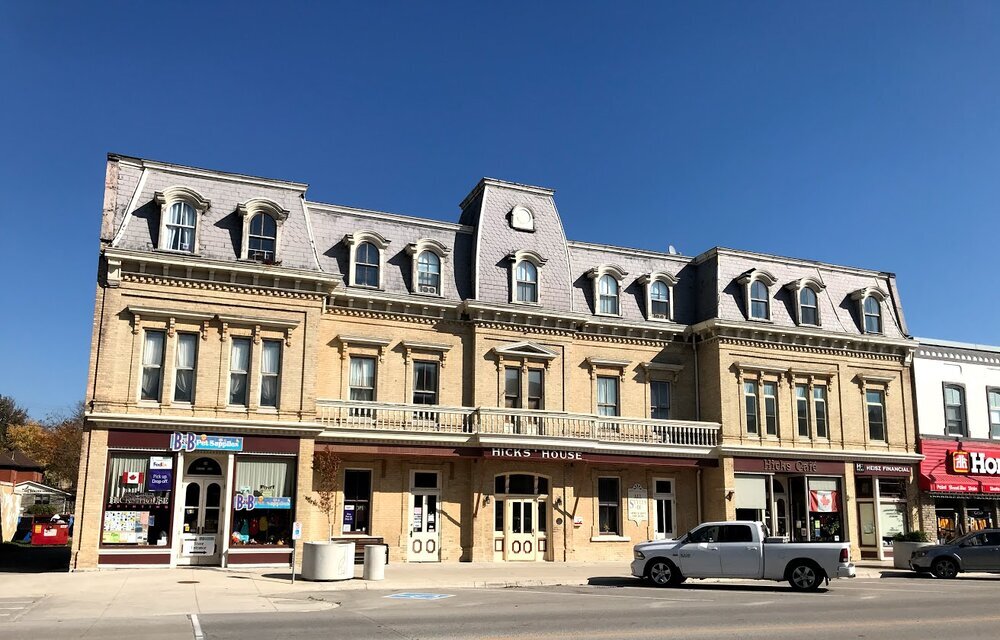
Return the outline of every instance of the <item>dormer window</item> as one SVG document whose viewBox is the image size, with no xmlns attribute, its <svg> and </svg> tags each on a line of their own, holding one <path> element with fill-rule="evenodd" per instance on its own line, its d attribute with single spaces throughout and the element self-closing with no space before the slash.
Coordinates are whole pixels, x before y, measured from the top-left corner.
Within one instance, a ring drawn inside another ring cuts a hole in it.
<svg viewBox="0 0 1000 640">
<path fill-rule="evenodd" d="M 587 274 L 594 282 L 595 313 L 600 315 L 621 316 L 620 298 L 621 282 L 627 274 L 622 268 L 616 265 L 603 265 L 590 270 Z"/>
<path fill-rule="evenodd" d="M 515 303 L 534 304 L 539 303 L 540 283 L 540 268 L 547 260 L 535 252 L 527 250 L 523 250 L 509 254 L 508 257 L 511 262 L 511 301 Z"/>
<path fill-rule="evenodd" d="M 791 292 L 795 302 L 797 324 L 804 325 L 821 326 L 821 321 L 818 303 L 818 294 L 826 287 L 822 282 L 814 278 L 807 277 L 791 282 L 784 287 Z"/>
<path fill-rule="evenodd" d="M 638 282 L 646 287 L 647 319 L 652 320 L 673 320 L 673 287 L 678 279 L 669 274 L 661 272 L 652 272 L 639 278 Z"/>
<path fill-rule="evenodd" d="M 198 229 L 199 216 L 208 210 L 210 203 L 194 191 L 185 187 L 174 186 L 155 193 L 154 200 L 161 207 L 158 249 L 189 253 L 197 253 L 199 236 Z"/>
<path fill-rule="evenodd" d="M 745 273 L 736 281 L 743 286 L 747 307 L 746 311 L 748 319 L 768 321 L 771 319 L 770 310 L 770 289 L 777 281 L 773 275 L 766 271 L 759 269 L 754 269 Z"/>
<path fill-rule="evenodd" d="M 374 231 L 363 231 L 352 234 L 347 234 L 344 238 L 344 242 L 350 248 L 348 283 L 353 286 L 384 290 L 385 254 L 390 242 Z"/>
<path fill-rule="evenodd" d="M 867 334 L 884 334 L 884 325 L 882 313 L 882 303 L 888 299 L 888 294 L 884 291 L 877 287 L 866 287 L 851 294 L 851 298 L 859 304 L 858 308 L 862 331 Z"/>
<path fill-rule="evenodd" d="M 236 208 L 243 221 L 243 236 L 240 257 L 244 260 L 249 260 L 269 264 L 279 263 L 280 235 L 282 226 L 290 213 L 274 201 L 263 198 L 255 198 L 242 203 Z"/>
<path fill-rule="evenodd" d="M 439 241 L 431 239 L 423 239 L 407 245 L 406 250 L 413 259 L 413 277 L 411 290 L 415 293 L 440 296 L 442 292 L 442 277 L 444 262 L 450 250 Z"/>
</svg>

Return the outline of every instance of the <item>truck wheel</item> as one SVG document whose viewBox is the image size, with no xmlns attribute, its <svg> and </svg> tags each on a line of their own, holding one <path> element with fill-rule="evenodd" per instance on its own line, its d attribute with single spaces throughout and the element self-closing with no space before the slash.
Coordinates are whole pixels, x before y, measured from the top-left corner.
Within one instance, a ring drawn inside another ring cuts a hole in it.
<svg viewBox="0 0 1000 640">
<path fill-rule="evenodd" d="M 803 561 L 799 561 L 790 567 L 788 573 L 788 581 L 793 589 L 799 591 L 814 591 L 818 589 L 824 577 L 822 572 L 815 564 Z"/>
<path fill-rule="evenodd" d="M 931 571 L 936 578 L 947 579 L 951 579 L 956 577 L 958 573 L 958 567 L 954 560 L 947 558 L 942 558 L 937 560 L 933 563 Z"/>
<path fill-rule="evenodd" d="M 680 574 L 676 567 L 669 560 L 661 559 L 655 559 L 647 565 L 646 571 L 646 575 L 655 586 L 660 587 L 675 586 L 681 583 L 684 579 Z"/>
</svg>

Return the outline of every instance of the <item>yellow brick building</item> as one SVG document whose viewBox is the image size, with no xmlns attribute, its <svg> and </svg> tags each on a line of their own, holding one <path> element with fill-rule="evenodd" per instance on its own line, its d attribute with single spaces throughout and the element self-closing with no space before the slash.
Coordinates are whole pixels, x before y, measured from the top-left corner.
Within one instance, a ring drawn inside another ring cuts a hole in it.
<svg viewBox="0 0 1000 640">
<path fill-rule="evenodd" d="M 311 202 L 305 185 L 111 155 L 108 163 L 73 567 L 288 564 L 294 522 L 302 523 L 303 539 L 382 540 L 393 562 L 627 560 L 636 541 L 678 535 L 706 518 L 754 517 L 793 539 L 843 539 L 872 554 L 884 553 L 890 527 L 912 525 L 913 430 L 909 378 L 910 345 L 892 275 L 718 248 L 695 258 L 567 241 L 551 190 L 484 178 L 461 203 L 457 224 Z M 331 519 L 306 499 L 316 497 L 312 463 L 316 451 L 332 451 L 340 461 Z"/>
</svg>

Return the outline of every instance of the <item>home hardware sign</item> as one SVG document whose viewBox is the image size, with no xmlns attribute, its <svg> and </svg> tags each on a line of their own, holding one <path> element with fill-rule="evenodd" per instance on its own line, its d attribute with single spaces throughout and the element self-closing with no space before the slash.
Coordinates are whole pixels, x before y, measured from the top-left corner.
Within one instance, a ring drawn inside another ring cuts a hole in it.
<svg viewBox="0 0 1000 640">
<path fill-rule="evenodd" d="M 951 463 L 951 469 L 953 473 L 967 475 L 1000 475 L 1000 459 L 988 456 L 984 453 L 979 451 L 970 451 L 958 450 L 949 452 Z"/>
</svg>

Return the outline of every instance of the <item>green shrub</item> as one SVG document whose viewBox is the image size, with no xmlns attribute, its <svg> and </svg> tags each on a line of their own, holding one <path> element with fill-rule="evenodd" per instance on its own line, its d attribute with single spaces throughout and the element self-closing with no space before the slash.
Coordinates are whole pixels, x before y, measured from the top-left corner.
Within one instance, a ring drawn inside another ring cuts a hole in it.
<svg viewBox="0 0 1000 640">
<path fill-rule="evenodd" d="M 25 512 L 30 515 L 45 516 L 50 516 L 56 513 L 55 505 L 47 504 L 34 504 L 29 506 L 25 510 Z"/>
<path fill-rule="evenodd" d="M 908 533 L 899 533 L 893 536 L 893 541 L 902 542 L 930 542 L 930 538 L 926 532 L 917 530 L 919 531 L 912 531 Z"/>
</svg>

